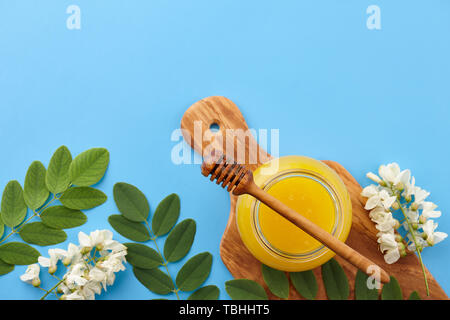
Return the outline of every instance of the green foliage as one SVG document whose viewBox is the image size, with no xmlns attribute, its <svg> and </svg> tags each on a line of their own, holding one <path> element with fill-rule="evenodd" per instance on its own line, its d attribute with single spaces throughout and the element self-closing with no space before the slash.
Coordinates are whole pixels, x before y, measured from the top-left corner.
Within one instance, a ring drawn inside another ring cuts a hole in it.
<svg viewBox="0 0 450 320">
<path fill-rule="evenodd" d="M 379 294 L 377 289 L 376 288 L 370 289 L 368 288 L 367 281 L 369 278 L 369 276 L 360 270 L 358 270 L 356 275 L 355 282 L 355 300 L 378 300 L 378 296 Z"/>
<path fill-rule="evenodd" d="M 281 271 L 274 269 L 263 264 L 262 267 L 262 272 L 263 278 L 269 289 L 272 293 L 278 297 L 283 299 L 287 299 L 289 295 L 289 281 L 285 273 Z"/>
<path fill-rule="evenodd" d="M 390 278 L 390 282 L 383 285 L 382 291 L 381 294 L 381 299 L 384 300 L 403 300 L 403 296 L 401 288 L 396 278 L 392 276 Z"/>
<path fill-rule="evenodd" d="M 150 207 L 147 199 L 143 193 L 139 189 L 132 185 L 126 183 L 120 182 L 122 183 L 116 183 L 113 190 L 114 198 L 117 206 L 122 215 L 129 220 L 136 222 L 143 222 L 147 220 L 150 211 Z"/>
<path fill-rule="evenodd" d="M 13 271 L 14 269 L 14 265 L 10 264 L 7 263 L 2 260 L 0 260 L 0 275 L 4 275 L 9 273 Z"/>
<path fill-rule="evenodd" d="M 25 180 L 24 189 L 24 199 L 26 204 L 31 210 L 35 210 L 42 206 L 45 203 L 49 196 L 49 192 L 46 185 L 45 180 L 46 174 L 46 170 L 43 164 L 39 161 L 34 161 L 30 166 L 27 172 Z"/>
<path fill-rule="evenodd" d="M 145 242 L 151 239 L 148 229 L 143 224 L 131 221 L 127 219 L 121 215 L 111 215 L 108 219 L 110 224 L 118 233 L 127 238 L 131 240 L 141 242 Z"/>
<path fill-rule="evenodd" d="M 318 286 L 315 275 L 311 269 L 307 271 L 299 272 L 291 272 L 289 275 L 292 283 L 297 292 L 305 298 L 309 300 L 314 300 L 317 295 L 318 291 Z"/>
<path fill-rule="evenodd" d="M 82 225 L 87 222 L 87 217 L 84 213 L 79 210 L 70 209 L 63 206 L 53 206 L 44 210 L 40 216 L 43 223 L 49 227 L 57 229 L 65 229 L 77 227 Z"/>
<path fill-rule="evenodd" d="M 348 279 L 343 269 L 336 260 L 333 258 L 326 263 L 322 266 L 322 277 L 327 295 L 330 300 L 344 300 L 348 299 L 349 293 L 349 288 Z"/>
<path fill-rule="evenodd" d="M 191 291 L 195 290 L 207 279 L 209 275 L 211 270 L 212 260 L 212 256 L 209 252 L 205 252 L 196 255 L 187 261 L 180 270 L 177 275 L 176 280 L 176 284 L 178 288 L 182 291 Z"/>
<path fill-rule="evenodd" d="M 107 197 L 99 190 L 89 187 L 89 185 L 96 183 L 101 179 L 108 165 L 109 159 L 108 150 L 100 148 L 90 149 L 81 154 L 72 161 L 72 156 L 67 147 L 63 146 L 56 150 L 50 160 L 48 169 L 39 161 L 34 161 L 27 170 L 23 189 L 19 182 L 15 180 L 8 182 L 2 195 L 1 202 L 0 227 L 0 275 L 5 274 L 13 270 L 15 264 L 31 264 L 37 262 L 39 252 L 28 245 L 18 242 L 5 243 L 11 236 L 17 233 L 26 242 L 42 246 L 54 245 L 66 240 L 67 236 L 63 229 L 80 226 L 87 221 L 87 216 L 79 210 L 90 209 L 105 202 Z M 13 230 L 3 237 L 4 233 L 4 224 Z M 28 208 L 33 213 L 27 218 Z M 59 199 L 62 205 L 54 205 Z M 40 218 L 41 222 L 31 220 Z M 72 187 L 75 183 L 79 187 Z"/>
<path fill-rule="evenodd" d="M 5 188 L 2 196 L 1 207 L 1 217 L 4 224 L 11 228 L 15 227 L 21 223 L 25 219 L 27 212 L 27 207 L 24 199 L 23 190 L 19 182 L 15 180 L 8 182 Z"/>
<path fill-rule="evenodd" d="M 146 220 L 150 218 L 150 208 L 148 200 L 142 192 L 136 187 L 126 183 L 120 182 L 114 186 L 114 199 L 120 213 L 109 216 L 108 220 L 110 224 L 119 234 L 133 241 L 142 242 L 152 241 L 155 249 L 143 244 L 133 243 L 125 243 L 128 249 L 127 260 L 133 267 L 133 271 L 136 277 L 146 288 L 157 294 L 165 295 L 174 292 L 179 300 L 178 292 L 198 290 L 189 296 L 189 300 L 198 300 L 217 299 L 219 295 L 219 289 L 215 286 L 208 286 L 198 289 L 206 280 L 210 274 L 212 262 L 212 255 L 207 252 L 201 253 L 188 260 L 179 271 L 175 280 L 171 276 L 167 264 L 184 258 L 190 250 L 196 233 L 196 222 L 189 218 L 176 225 L 180 212 L 180 200 L 177 194 L 171 194 L 160 202 L 150 222 Z M 164 244 L 164 254 L 163 256 L 156 240 L 169 232 Z"/>
<path fill-rule="evenodd" d="M 108 166 L 109 160 L 109 153 L 107 149 L 103 148 L 93 148 L 83 152 L 73 159 L 69 169 L 69 173 L 72 184 L 82 187 L 85 187 L 93 185 L 100 181 L 104 175 Z"/>
<path fill-rule="evenodd" d="M 349 285 L 347 277 L 343 269 L 335 259 L 331 259 L 321 267 L 322 271 L 322 279 L 327 295 L 330 300 L 346 300 L 349 296 Z M 226 290 L 233 300 L 263 300 L 267 299 L 266 293 L 261 285 L 253 280 L 245 279 L 238 279 L 226 282 Z M 301 272 L 293 272 L 289 273 L 290 280 L 297 292 L 305 298 L 312 300 L 317 296 L 318 290 L 318 285 L 313 270 Z M 263 278 L 269 289 L 273 294 L 279 297 L 287 298 L 286 291 L 286 280 L 281 276 L 284 272 L 273 269 L 263 265 L 262 270 Z M 368 276 L 358 269 L 355 280 L 355 300 L 379 300 L 379 294 L 377 289 L 368 289 L 367 284 Z M 402 291 L 398 282 L 395 277 L 391 276 L 390 282 L 384 285 L 382 290 L 381 297 L 382 300 L 403 300 Z M 415 291 L 410 294 L 409 300 L 420 300 L 420 295 Z"/>
<path fill-rule="evenodd" d="M 0 239 L 2 238 L 4 231 L 4 225 L 2 220 L 1 219 L 1 212 L 0 214 Z"/>
<path fill-rule="evenodd" d="M 172 280 L 169 275 L 168 275 L 157 268 L 153 269 L 143 269 L 134 267 L 133 270 L 134 274 L 139 281 L 147 288 L 154 293 L 164 295 L 168 294 L 174 290 L 174 285 Z"/>
<path fill-rule="evenodd" d="M 132 243 L 123 243 L 127 248 L 127 254 L 126 258 L 128 262 L 135 267 L 143 269 L 153 269 L 158 267 L 163 264 L 163 260 L 160 254 L 154 249 L 142 244 Z"/>
<path fill-rule="evenodd" d="M 72 162 L 72 156 L 69 150 L 66 146 L 62 146 L 56 150 L 51 159 L 46 173 L 46 180 L 45 178 L 46 185 L 49 191 L 55 194 L 63 192 L 68 188 L 70 184 L 70 180 L 69 169 Z"/>
<path fill-rule="evenodd" d="M 0 246 L 0 260 L 9 264 L 14 265 L 27 265 L 32 264 L 37 262 L 40 254 L 37 250 L 30 246 L 26 244 L 18 242 L 10 242 Z"/>
<path fill-rule="evenodd" d="M 189 252 L 194 240 L 196 231 L 196 222 L 192 219 L 187 219 L 177 224 L 169 234 L 165 242 L 164 247 L 164 256 L 168 262 L 174 262 L 179 260 L 186 256 L 188 252 Z"/>
<path fill-rule="evenodd" d="M 421 300 L 421 299 L 417 291 L 413 291 L 410 295 L 408 299 L 409 300 Z"/>
<path fill-rule="evenodd" d="M 102 204 L 107 200 L 107 196 L 101 191 L 97 189 L 90 187 L 73 187 L 64 192 L 60 199 L 61 203 L 66 207 L 71 209 L 80 210 L 86 210 L 91 209 L 98 206 Z"/>
<path fill-rule="evenodd" d="M 225 283 L 225 288 L 229 296 L 234 300 L 268 300 L 267 294 L 262 286 L 258 283 L 252 280 L 246 279 L 237 279 L 233 280 L 230 280 Z"/>
<path fill-rule="evenodd" d="M 153 233 L 157 236 L 161 236 L 169 232 L 170 230 L 175 224 L 179 217 L 180 211 L 180 200 L 177 194 L 171 194 L 161 201 L 157 207 L 155 211 L 154 216 L 152 220 L 152 227 Z"/>
<path fill-rule="evenodd" d="M 41 222 L 33 222 L 27 224 L 21 229 L 19 233 L 22 239 L 26 242 L 31 244 L 35 244 L 40 246 L 44 246 L 53 245 L 64 242 L 67 238 L 67 234 L 62 230 L 54 229 L 47 226 Z"/>
<path fill-rule="evenodd" d="M 188 297 L 187 300 L 216 300 L 219 298 L 220 292 L 219 288 L 217 286 L 213 285 L 208 285 L 197 290 Z"/>
</svg>

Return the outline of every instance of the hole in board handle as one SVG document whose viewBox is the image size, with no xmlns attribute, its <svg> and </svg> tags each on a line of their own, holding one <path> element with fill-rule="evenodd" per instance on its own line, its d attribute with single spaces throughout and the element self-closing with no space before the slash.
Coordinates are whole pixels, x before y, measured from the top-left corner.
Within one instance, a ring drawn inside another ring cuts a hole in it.
<svg viewBox="0 0 450 320">
<path fill-rule="evenodd" d="M 215 134 L 215 133 L 219 132 L 220 128 L 219 124 L 215 122 L 213 122 L 210 126 L 209 128 L 211 132 Z"/>
</svg>

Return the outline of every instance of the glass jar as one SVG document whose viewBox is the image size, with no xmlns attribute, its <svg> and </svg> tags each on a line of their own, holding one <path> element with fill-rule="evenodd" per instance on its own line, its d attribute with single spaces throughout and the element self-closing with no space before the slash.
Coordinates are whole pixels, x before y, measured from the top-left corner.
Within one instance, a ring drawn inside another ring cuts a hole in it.
<svg viewBox="0 0 450 320">
<path fill-rule="evenodd" d="M 352 208 L 349 194 L 344 184 L 336 172 L 322 162 L 308 157 L 300 156 L 285 156 L 268 162 L 261 166 L 253 173 L 255 183 L 261 188 L 338 238 L 344 242 L 347 238 L 351 227 L 352 217 Z M 239 233 L 244 243 L 251 253 L 261 262 L 275 269 L 287 271 L 300 271 L 309 270 L 321 265 L 333 257 L 334 253 L 326 247 L 265 205 L 251 196 L 243 195 L 238 198 L 236 209 L 236 216 Z M 267 174 L 272 169 L 273 173 Z"/>
</svg>

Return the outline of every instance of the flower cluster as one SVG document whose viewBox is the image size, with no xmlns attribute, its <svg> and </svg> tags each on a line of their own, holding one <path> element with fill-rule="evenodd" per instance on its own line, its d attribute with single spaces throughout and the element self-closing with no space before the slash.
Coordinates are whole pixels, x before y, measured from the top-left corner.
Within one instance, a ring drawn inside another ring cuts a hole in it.
<svg viewBox="0 0 450 320">
<path fill-rule="evenodd" d="M 60 299 L 65 300 L 94 300 L 96 294 L 99 294 L 109 286 L 113 284 L 115 280 L 115 273 L 125 270 L 125 257 L 127 253 L 126 247 L 120 243 L 112 239 L 113 235 L 111 231 L 107 230 L 96 230 L 88 235 L 82 232 L 78 234 L 79 246 L 70 243 L 67 250 L 59 249 L 48 249 L 49 258 L 40 256 L 38 260 L 39 264 L 29 265 L 26 271 L 21 277 L 21 280 L 40 288 L 47 293 L 42 297 L 45 298 L 48 294 L 53 293 Z M 40 267 L 48 268 L 48 272 L 60 281 L 51 289 L 47 290 L 41 288 L 41 282 L 39 277 L 40 271 Z M 66 268 L 65 274 L 60 278 L 55 275 L 58 268 L 58 262 L 61 262 Z"/>
<path fill-rule="evenodd" d="M 430 193 L 423 189 L 415 185 L 415 178 L 411 176 L 410 170 L 401 170 L 397 163 L 379 166 L 379 175 L 369 172 L 366 176 L 378 184 L 376 185 L 370 185 L 363 189 L 361 194 L 368 199 L 364 208 L 371 211 L 369 214 L 372 221 L 376 223 L 376 227 L 379 232 L 377 235 L 381 250 L 384 254 L 385 261 L 390 264 L 396 262 L 401 256 L 405 256 L 408 251 L 416 251 L 419 255 L 423 248 L 435 245 L 447 237 L 446 233 L 436 231 L 438 224 L 431 219 L 440 217 L 441 212 L 434 210 L 438 207 L 433 203 L 426 200 Z M 394 217 L 392 213 L 398 210 L 402 211 L 403 216 L 401 222 Z M 407 233 L 404 239 L 397 231 L 402 225 Z"/>
</svg>

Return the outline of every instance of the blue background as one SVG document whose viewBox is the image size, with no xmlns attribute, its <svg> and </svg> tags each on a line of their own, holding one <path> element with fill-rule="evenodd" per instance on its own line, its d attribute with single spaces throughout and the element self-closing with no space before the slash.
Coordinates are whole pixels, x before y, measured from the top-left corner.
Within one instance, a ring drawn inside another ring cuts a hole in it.
<svg viewBox="0 0 450 320">
<path fill-rule="evenodd" d="M 221 290 L 220 299 L 228 299 L 223 283 L 232 277 L 219 259 L 219 242 L 228 218 L 229 204 L 228 195 L 201 176 L 198 165 L 174 165 L 171 161 L 171 133 L 178 127 L 184 111 L 197 100 L 212 95 L 225 95 L 237 103 L 251 128 L 280 128 L 280 155 L 296 154 L 338 161 L 348 169 L 362 185 L 369 184 L 364 173 L 377 170 L 380 164 L 396 161 L 404 168 L 410 168 L 420 186 L 432 192 L 430 199 L 438 204 L 443 213 L 439 221 L 441 231 L 450 232 L 449 166 L 450 108 L 450 1 L 421 1 L 257 1 L 165 0 L 139 1 L 99 0 L 43 1 L 0 1 L 0 189 L 12 178 L 23 182 L 27 167 L 35 159 L 47 164 L 53 151 L 62 144 L 67 145 L 74 155 L 90 147 L 103 146 L 111 151 L 111 164 L 105 177 L 98 186 L 111 198 L 106 204 L 88 212 L 88 222 L 83 227 L 68 230 L 68 241 L 75 241 L 78 230 L 89 231 L 110 227 L 106 217 L 118 212 L 111 197 L 114 182 L 124 181 L 134 184 L 146 193 L 153 209 L 162 198 L 173 192 L 179 193 L 182 202 L 181 219 L 191 217 L 197 220 L 197 236 L 190 255 L 208 250 L 214 255 L 213 270 L 206 284 L 217 284 Z M 136 281 L 129 266 L 101 299 L 147 299 L 157 297 Z M 446 291 L 450 293 L 450 278 L 448 271 L 450 244 L 448 240 L 422 254 L 427 266 Z M 37 299 L 42 293 L 17 279 L 26 267 L 16 267 L 15 271 L 0 278 L 0 299 Z M 372 4 L 380 5 L 382 30 L 368 30 L 366 8 Z M 71 3 L 81 7 L 81 30 L 68 30 L 66 9 Z M 170 267 L 173 275 L 185 260 Z M 43 254 L 48 248 L 39 248 Z"/>
</svg>

